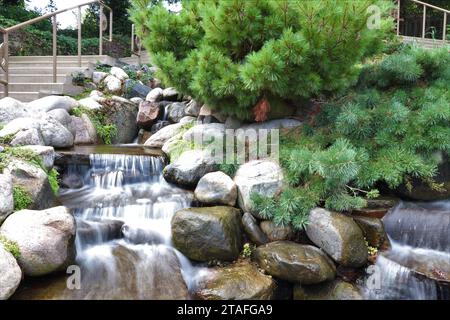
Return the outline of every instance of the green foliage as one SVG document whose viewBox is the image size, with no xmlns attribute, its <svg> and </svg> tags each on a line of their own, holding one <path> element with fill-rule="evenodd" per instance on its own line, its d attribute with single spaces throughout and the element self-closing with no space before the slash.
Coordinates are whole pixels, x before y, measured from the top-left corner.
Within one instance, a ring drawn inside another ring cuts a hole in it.
<svg viewBox="0 0 450 320">
<path fill-rule="evenodd" d="M 219 165 L 219 170 L 223 172 L 229 176 L 233 178 L 235 175 L 239 167 L 239 164 L 235 163 L 223 163 Z"/>
<path fill-rule="evenodd" d="M 112 140 L 117 134 L 117 129 L 116 125 L 108 122 L 103 110 L 93 110 L 81 107 L 71 109 L 71 114 L 80 118 L 82 114 L 86 114 L 88 116 L 95 128 L 98 136 L 106 144 L 112 144 Z"/>
<path fill-rule="evenodd" d="M 392 19 L 383 16 L 392 5 L 389 1 L 368 0 L 354 1 L 323 0 L 319 1 L 285 0 L 195 0 L 183 2 L 183 10 L 177 14 L 170 13 L 161 3 L 151 6 L 151 0 L 132 0 L 131 18 L 137 26 L 137 31 L 147 49 L 151 53 L 153 63 L 160 68 L 159 78 L 167 85 L 176 87 L 181 93 L 192 96 L 225 113 L 245 119 L 251 118 L 252 108 L 263 98 L 289 98 L 295 101 L 325 92 L 333 92 L 347 87 L 357 76 L 356 64 L 367 55 L 379 51 L 386 31 L 392 27 Z M 368 7 L 375 4 L 379 6 L 383 14 L 380 29 L 367 29 Z"/>
<path fill-rule="evenodd" d="M 23 187 L 19 186 L 14 186 L 13 189 L 14 209 L 16 211 L 26 209 L 34 202 L 29 194 Z"/>
<path fill-rule="evenodd" d="M 11 253 L 14 257 L 14 258 L 19 259 L 21 255 L 19 246 L 18 245 L 16 242 L 8 239 L 5 236 L 1 235 L 0 236 L 0 244 L 2 244 L 5 250 L 6 250 Z"/>
<path fill-rule="evenodd" d="M 450 154 L 450 74 L 450 55 L 446 49 L 427 50 L 416 48 L 405 48 L 363 69 L 356 88 L 344 95 L 326 102 L 318 116 L 299 130 L 291 130 L 281 135 L 280 148 L 280 159 L 289 186 L 277 197 L 268 199 L 254 194 L 252 199 L 263 217 L 271 219 L 280 224 L 291 224 L 297 228 L 303 227 L 312 208 L 319 205 L 335 211 L 348 211 L 366 206 L 366 198 L 375 198 L 379 194 L 375 187 L 378 182 L 385 182 L 391 189 L 403 185 L 410 186 L 411 178 L 419 178 L 436 191 L 443 187 L 433 181 L 438 164 L 444 154 Z M 398 61 L 408 61 L 409 65 L 403 65 Z"/>
<path fill-rule="evenodd" d="M 51 169 L 48 173 L 48 180 L 54 194 L 57 195 L 59 190 L 59 184 L 58 179 L 59 173 L 55 169 Z"/>
<path fill-rule="evenodd" d="M 245 243 L 243 246 L 243 251 L 242 249 L 241 256 L 244 258 L 251 258 L 253 255 L 254 250 L 255 252 L 256 246 L 254 245 L 249 244 L 251 243 Z"/>
</svg>

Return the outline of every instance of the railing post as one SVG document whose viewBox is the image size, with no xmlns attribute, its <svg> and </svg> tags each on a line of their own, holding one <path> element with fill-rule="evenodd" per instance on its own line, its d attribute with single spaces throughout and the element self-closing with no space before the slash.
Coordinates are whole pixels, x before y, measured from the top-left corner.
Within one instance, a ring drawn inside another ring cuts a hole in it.
<svg viewBox="0 0 450 320">
<path fill-rule="evenodd" d="M 56 83 L 57 81 L 57 20 L 56 15 L 54 15 L 52 21 L 53 19 L 53 83 Z"/>
<path fill-rule="evenodd" d="M 79 6 L 78 9 L 78 15 L 77 19 L 78 25 L 78 66 L 81 67 L 82 65 L 82 60 L 81 56 L 82 52 L 82 32 L 81 27 L 82 29 L 81 16 L 82 12 L 81 10 L 81 6 Z"/>
<path fill-rule="evenodd" d="M 5 97 L 8 97 L 9 95 L 9 35 L 7 31 L 3 36 L 4 50 L 5 66 L 4 64 L 5 78 L 6 84 L 4 87 L 5 93 Z"/>
<path fill-rule="evenodd" d="M 99 14 L 99 55 L 101 56 L 103 53 L 103 5 L 100 5 Z"/>
<path fill-rule="evenodd" d="M 112 42 L 113 38 L 113 12 L 114 11 L 110 10 L 110 14 L 109 31 L 109 41 Z"/>
<path fill-rule="evenodd" d="M 426 13 L 427 9 L 426 5 L 423 5 L 423 19 L 422 32 L 422 36 L 423 40 L 425 38 L 426 26 Z"/>
<path fill-rule="evenodd" d="M 135 26 L 136 25 L 132 24 L 131 35 L 131 51 L 133 55 L 134 52 L 134 40 L 135 30 Z"/>
<path fill-rule="evenodd" d="M 397 11 L 397 36 L 401 35 L 400 34 L 400 9 L 401 3 L 400 5 L 401 0 L 398 0 Z"/>
<path fill-rule="evenodd" d="M 444 16 L 443 29 L 443 40 L 445 43 L 446 39 L 446 35 L 447 21 L 447 14 L 448 13 L 444 12 Z"/>
</svg>

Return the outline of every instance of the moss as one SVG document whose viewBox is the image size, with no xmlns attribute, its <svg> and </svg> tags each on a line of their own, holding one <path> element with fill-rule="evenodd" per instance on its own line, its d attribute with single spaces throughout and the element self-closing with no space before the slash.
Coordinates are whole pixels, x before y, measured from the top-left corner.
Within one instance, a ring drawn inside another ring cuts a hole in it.
<svg viewBox="0 0 450 320">
<path fill-rule="evenodd" d="M 48 173 L 48 180 L 53 191 L 55 195 L 57 195 L 59 190 L 59 186 L 58 179 L 59 174 L 55 169 L 51 169 Z"/>
<path fill-rule="evenodd" d="M 73 97 L 75 100 L 79 100 L 89 97 L 89 96 L 91 92 L 91 90 L 86 90 L 78 94 Z"/>
<path fill-rule="evenodd" d="M 0 137 L 0 145 L 9 145 L 13 139 L 15 135 L 16 134 L 10 134 L 3 137 Z"/>
<path fill-rule="evenodd" d="M 23 187 L 19 186 L 14 186 L 13 189 L 14 206 L 14 210 L 17 211 L 25 209 L 29 207 L 33 202 L 32 198 L 29 194 Z"/>
<path fill-rule="evenodd" d="M 19 246 L 18 245 L 15 241 L 8 240 L 7 238 L 1 235 L 0 236 L 0 242 L 6 250 L 12 254 L 16 259 L 20 258 L 21 255 Z"/>
</svg>

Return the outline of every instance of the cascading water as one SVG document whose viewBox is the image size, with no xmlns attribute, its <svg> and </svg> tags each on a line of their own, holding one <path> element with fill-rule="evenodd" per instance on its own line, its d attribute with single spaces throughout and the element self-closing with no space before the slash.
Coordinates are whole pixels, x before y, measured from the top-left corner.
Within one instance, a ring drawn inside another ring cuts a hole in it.
<svg viewBox="0 0 450 320">
<path fill-rule="evenodd" d="M 169 185 L 162 177 L 164 158 L 141 155 L 121 155 L 95 154 L 90 156 L 90 166 L 82 165 L 70 165 L 67 172 L 80 176 L 85 185 L 80 188 L 62 190 L 60 199 L 64 205 L 72 209 L 77 221 L 77 235 L 76 239 L 77 263 L 81 270 L 81 290 L 70 290 L 64 287 L 51 298 L 66 299 L 188 299 L 203 269 L 192 266 L 189 260 L 171 246 L 171 218 L 176 211 L 191 206 L 193 199 L 192 193 Z"/>
<path fill-rule="evenodd" d="M 450 299 L 450 200 L 428 203 L 410 203 L 402 202 L 390 211 L 383 219 L 386 232 L 390 238 L 391 246 L 390 250 L 381 254 L 378 258 L 372 276 L 371 286 L 367 286 L 366 282 L 365 294 L 368 299 L 408 299 L 421 300 Z"/>
</svg>

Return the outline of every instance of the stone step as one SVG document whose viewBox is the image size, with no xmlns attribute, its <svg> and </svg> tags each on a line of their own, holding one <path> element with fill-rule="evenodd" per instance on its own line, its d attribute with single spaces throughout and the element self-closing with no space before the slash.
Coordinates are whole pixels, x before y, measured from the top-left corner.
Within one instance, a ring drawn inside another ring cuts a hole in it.
<svg viewBox="0 0 450 320">
<path fill-rule="evenodd" d="M 10 62 L 9 64 L 9 68 L 22 67 L 49 67 L 53 68 L 53 63 L 42 62 L 38 62 L 27 61 L 23 62 Z M 78 62 L 62 61 L 57 61 L 57 66 L 58 68 L 65 67 L 78 67 Z M 82 67 L 88 67 L 90 62 L 82 62 Z"/>
<path fill-rule="evenodd" d="M 9 86 L 9 92 L 35 92 L 37 93 L 42 90 L 51 91 L 62 92 L 63 88 L 63 83 L 10 83 Z M 0 93 L 2 93 L 4 89 L 0 87 Z"/>
<path fill-rule="evenodd" d="M 53 75 L 49 74 L 45 75 L 41 74 L 10 74 L 9 77 L 9 82 L 12 83 L 49 83 L 53 82 Z M 57 77 L 57 82 L 59 83 L 63 83 L 68 75 L 62 74 L 58 74 Z M 3 75 L 0 79 L 4 79 Z"/>
<path fill-rule="evenodd" d="M 25 66 L 10 66 L 9 70 L 10 74 L 33 74 L 52 75 L 53 73 L 53 67 L 49 66 L 45 67 L 37 66 L 23 67 Z M 70 74 L 73 72 L 78 71 L 83 69 L 83 66 L 81 69 L 78 67 L 58 67 L 57 69 L 57 73 L 60 74 Z"/>
<path fill-rule="evenodd" d="M 12 62 L 23 62 L 27 61 L 44 62 L 52 62 L 53 60 L 53 56 L 10 56 L 9 61 Z M 109 58 L 109 56 L 103 55 L 101 56 L 97 55 L 89 56 L 83 55 L 82 57 L 82 61 L 94 61 L 101 60 L 99 61 L 105 60 Z M 75 56 L 57 56 L 57 60 L 62 61 L 72 61 L 77 62 L 79 57 Z"/>
</svg>

